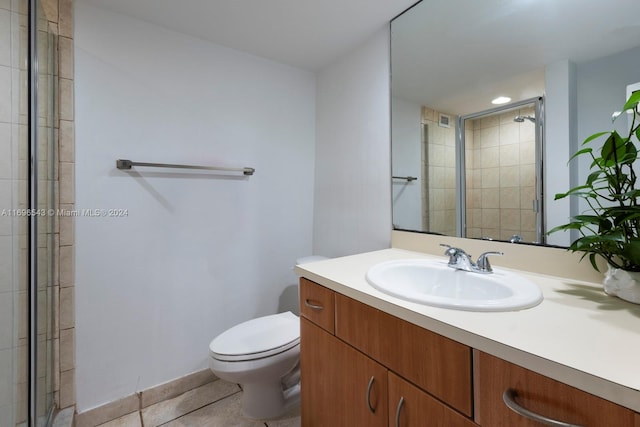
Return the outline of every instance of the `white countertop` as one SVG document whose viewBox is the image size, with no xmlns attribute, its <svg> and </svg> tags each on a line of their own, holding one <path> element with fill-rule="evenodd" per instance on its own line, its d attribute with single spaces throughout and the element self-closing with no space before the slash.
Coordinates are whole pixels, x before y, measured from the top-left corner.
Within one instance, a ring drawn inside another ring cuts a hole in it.
<svg viewBox="0 0 640 427">
<path fill-rule="evenodd" d="M 640 305 L 635 305 L 604 294 L 601 284 L 513 270 L 537 284 L 543 292 L 544 301 L 538 306 L 520 311 L 504 312 L 475 312 L 438 308 L 405 301 L 380 292 L 366 282 L 365 273 L 371 267 L 380 262 L 397 259 L 445 259 L 432 255 L 393 248 L 296 266 L 296 272 L 301 276 L 388 313 L 467 345 L 640 412 Z M 493 267 L 498 270 L 507 268 Z"/>
</svg>

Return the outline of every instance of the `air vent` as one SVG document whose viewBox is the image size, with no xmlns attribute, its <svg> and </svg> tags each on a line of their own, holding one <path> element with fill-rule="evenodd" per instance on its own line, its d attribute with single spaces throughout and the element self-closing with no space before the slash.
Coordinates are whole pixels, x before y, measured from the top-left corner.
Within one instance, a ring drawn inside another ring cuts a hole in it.
<svg viewBox="0 0 640 427">
<path fill-rule="evenodd" d="M 439 119 L 438 123 L 440 127 L 450 128 L 450 116 L 448 115 L 443 114 L 439 114 Z"/>
</svg>

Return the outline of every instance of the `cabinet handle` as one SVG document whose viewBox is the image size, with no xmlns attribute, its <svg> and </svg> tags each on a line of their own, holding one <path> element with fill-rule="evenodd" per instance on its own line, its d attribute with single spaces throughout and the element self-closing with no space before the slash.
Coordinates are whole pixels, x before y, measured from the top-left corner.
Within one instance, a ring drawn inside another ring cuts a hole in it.
<svg viewBox="0 0 640 427">
<path fill-rule="evenodd" d="M 373 375 L 371 377 L 368 384 L 366 394 L 366 402 L 369 410 L 373 415 L 375 412 L 375 408 L 372 407 L 370 399 L 371 390 L 375 379 Z"/>
<path fill-rule="evenodd" d="M 515 400 L 517 394 L 515 390 L 508 388 L 503 392 L 503 401 L 508 408 L 520 415 L 524 417 L 541 423 L 548 426 L 565 427 L 583 427 L 579 425 L 567 423 L 538 414 L 527 409 L 518 404 Z"/>
<path fill-rule="evenodd" d="M 316 310 L 322 310 L 325 308 L 321 305 L 313 304 L 310 299 L 306 299 L 305 301 L 305 305 L 310 308 Z"/>
<path fill-rule="evenodd" d="M 395 420 L 395 427 L 399 427 L 400 425 L 400 418 L 401 412 L 404 402 L 404 397 L 401 397 L 398 403 L 396 411 Z"/>
</svg>

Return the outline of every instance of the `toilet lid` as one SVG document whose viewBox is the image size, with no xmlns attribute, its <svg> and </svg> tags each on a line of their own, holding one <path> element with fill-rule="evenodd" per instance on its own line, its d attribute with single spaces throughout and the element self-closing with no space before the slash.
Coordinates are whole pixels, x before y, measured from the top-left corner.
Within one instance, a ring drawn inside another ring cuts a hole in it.
<svg viewBox="0 0 640 427">
<path fill-rule="evenodd" d="M 297 345 L 300 337 L 299 317 L 290 312 L 280 313 L 280 314 L 265 316 L 247 321 L 233 327 L 216 337 L 210 344 L 209 348 L 211 356 L 216 359 L 226 361 L 234 361 L 253 360 L 266 357 L 283 352 Z"/>
</svg>

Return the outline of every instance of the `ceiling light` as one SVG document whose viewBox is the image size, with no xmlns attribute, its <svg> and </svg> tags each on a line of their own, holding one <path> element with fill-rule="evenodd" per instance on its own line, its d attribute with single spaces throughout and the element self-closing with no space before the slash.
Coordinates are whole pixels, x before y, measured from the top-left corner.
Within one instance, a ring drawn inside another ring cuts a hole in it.
<svg viewBox="0 0 640 427">
<path fill-rule="evenodd" d="M 493 105 L 494 104 L 497 105 L 505 104 L 511 101 L 511 98 L 503 96 L 499 96 L 491 101 Z"/>
</svg>

